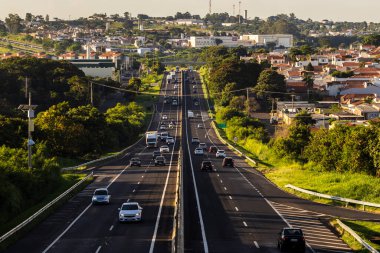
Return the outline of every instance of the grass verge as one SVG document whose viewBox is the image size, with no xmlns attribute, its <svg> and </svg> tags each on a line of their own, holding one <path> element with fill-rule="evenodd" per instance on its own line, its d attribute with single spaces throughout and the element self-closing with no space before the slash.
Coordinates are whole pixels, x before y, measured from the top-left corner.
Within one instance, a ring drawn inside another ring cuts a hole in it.
<svg viewBox="0 0 380 253">
<path fill-rule="evenodd" d="M 0 234 L 3 235 L 4 234 L 25 220 L 31 216 L 47 204 L 56 198 L 72 186 L 87 176 L 84 174 L 73 174 L 69 173 L 62 175 L 62 180 L 60 185 L 55 191 L 48 195 L 39 203 L 29 208 L 22 213 L 15 217 L 7 223 L 0 225 Z M 12 236 L 0 244 L 0 251 L 4 250 L 8 246 L 13 243 L 19 238 L 29 231 L 35 226 L 61 206 L 69 199 L 86 187 L 92 180 L 91 178 L 80 185 L 73 191 L 65 197 L 52 206 L 34 220 L 27 225 Z"/>
</svg>

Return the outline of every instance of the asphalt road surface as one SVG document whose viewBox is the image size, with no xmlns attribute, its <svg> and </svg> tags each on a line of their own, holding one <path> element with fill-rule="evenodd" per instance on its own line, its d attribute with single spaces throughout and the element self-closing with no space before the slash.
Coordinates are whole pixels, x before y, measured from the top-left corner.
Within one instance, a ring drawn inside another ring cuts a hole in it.
<svg viewBox="0 0 380 253">
<path fill-rule="evenodd" d="M 173 222 L 178 171 L 178 155 L 181 138 L 181 120 L 180 107 L 162 103 L 164 97 L 160 97 L 156 112 L 150 130 L 158 130 L 163 121 L 161 116 L 166 115 L 168 119 L 176 122 L 175 127 L 167 130 L 171 136 L 176 138 L 175 144 L 170 146 L 170 152 L 165 154 L 167 165 L 155 167 L 151 152 L 159 148 L 146 148 L 144 137 L 125 157 L 111 162 L 106 165 L 94 169 L 96 180 L 69 201 L 9 248 L 6 252 L 60 252 L 64 253 L 71 252 L 127 252 L 170 252 L 172 244 Z M 118 223 L 118 210 L 122 202 L 137 201 L 143 207 L 142 222 L 130 223 Z M 91 205 L 91 197 L 94 189 L 107 187 L 111 196 L 111 203 L 107 205 Z M 163 81 L 161 94 L 166 95 L 180 94 L 180 85 L 175 89 L 172 84 L 167 84 Z M 140 157 L 142 163 L 142 167 L 129 167 L 129 159 L 135 156 Z M 180 73 L 177 78 L 180 82 Z M 159 145 L 164 145 L 160 141 Z"/>
</svg>

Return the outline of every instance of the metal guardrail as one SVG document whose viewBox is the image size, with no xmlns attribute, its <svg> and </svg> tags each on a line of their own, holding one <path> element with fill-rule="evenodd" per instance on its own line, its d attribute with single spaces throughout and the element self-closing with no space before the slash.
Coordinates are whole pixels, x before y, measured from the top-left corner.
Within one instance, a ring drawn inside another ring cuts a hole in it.
<svg viewBox="0 0 380 253">
<path fill-rule="evenodd" d="M 182 158 L 182 149 L 180 146 L 178 161 L 179 165 L 178 166 L 178 171 L 179 169 L 177 180 L 176 199 L 175 201 L 176 205 L 174 214 L 173 225 L 172 253 L 173 252 L 183 253 L 184 251 L 184 246 L 183 223 L 183 186 L 183 178 L 181 158 Z"/>
<path fill-rule="evenodd" d="M 354 231 L 353 230 L 338 219 L 336 220 L 340 227 L 341 225 L 342 229 L 349 233 L 352 236 L 364 247 L 372 253 L 378 253 L 380 252 L 375 249 L 364 240 Z"/>
<path fill-rule="evenodd" d="M 102 162 L 109 160 L 111 160 L 120 156 L 122 156 L 130 149 L 136 145 L 144 138 L 145 138 L 145 135 L 142 136 L 142 137 L 133 144 L 126 148 L 113 155 L 105 157 L 88 162 L 75 166 L 64 168 L 61 169 L 61 171 L 66 171 L 75 170 L 79 168 L 83 167 L 86 169 L 97 164 L 97 163 Z M 154 109 L 149 125 L 148 124 L 147 130 L 149 130 L 156 114 L 156 107 L 154 104 Z"/>
<path fill-rule="evenodd" d="M 242 152 L 232 145 L 225 140 L 224 139 L 220 134 L 216 126 L 215 125 L 215 121 L 213 121 L 212 120 L 211 125 L 220 141 L 226 145 L 230 148 L 232 149 L 240 155 L 252 163 L 256 166 L 257 165 L 256 161 L 255 161 L 247 156 Z"/>
<path fill-rule="evenodd" d="M 350 199 L 337 196 L 333 196 L 319 193 L 308 190 L 303 189 L 292 185 L 290 184 L 286 184 L 285 187 L 311 195 L 316 196 L 322 198 L 339 201 L 349 203 L 361 205 L 363 206 L 363 211 L 365 208 L 365 206 L 380 208 L 380 204 L 368 202 L 357 200 Z"/>
<path fill-rule="evenodd" d="M 80 181 L 78 182 L 63 193 L 43 207 L 27 219 L 0 237 L 0 243 L 1 243 L 29 224 L 31 222 L 40 215 L 42 214 L 59 201 L 65 197 L 73 191 L 89 178 L 93 176 L 93 173 L 91 173 L 88 175 Z"/>
</svg>

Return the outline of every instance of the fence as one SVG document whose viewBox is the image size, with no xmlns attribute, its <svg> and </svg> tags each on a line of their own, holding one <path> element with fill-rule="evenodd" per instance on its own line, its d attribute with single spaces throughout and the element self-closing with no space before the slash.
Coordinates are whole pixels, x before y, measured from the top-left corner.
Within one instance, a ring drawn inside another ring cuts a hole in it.
<svg viewBox="0 0 380 253">
<path fill-rule="evenodd" d="M 78 188 L 81 184 L 93 176 L 93 173 L 88 174 L 85 178 L 78 182 L 63 193 L 43 207 L 27 219 L 6 233 L 0 237 L 0 243 L 1 243 L 19 231 L 32 222 L 32 221 L 45 212 L 50 208 L 68 195 L 73 191 Z"/>
<path fill-rule="evenodd" d="M 337 222 L 342 228 L 344 230 L 350 234 L 352 236 L 364 247 L 372 253 L 379 253 L 379 251 L 378 251 L 371 246 L 365 241 L 354 231 L 338 219 L 337 218 Z"/>
<path fill-rule="evenodd" d="M 365 208 L 365 206 L 380 208 L 380 204 L 362 201 L 345 198 L 337 196 L 332 196 L 325 194 L 323 194 L 307 190 L 294 186 L 290 184 L 288 184 L 284 187 L 290 188 L 297 191 L 322 198 L 338 201 L 349 203 L 361 205 L 363 206 L 363 211 Z"/>
</svg>

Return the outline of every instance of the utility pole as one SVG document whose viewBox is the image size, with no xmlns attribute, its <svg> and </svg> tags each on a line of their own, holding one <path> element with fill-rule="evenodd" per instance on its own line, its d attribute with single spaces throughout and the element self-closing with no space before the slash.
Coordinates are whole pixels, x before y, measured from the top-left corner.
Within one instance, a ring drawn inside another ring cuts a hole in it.
<svg viewBox="0 0 380 253">
<path fill-rule="evenodd" d="M 212 0 L 209 0 L 209 13 L 211 16 L 212 10 Z"/>
<path fill-rule="evenodd" d="M 28 118 L 28 140 L 27 144 L 28 152 L 28 168 L 31 169 L 32 167 L 32 147 L 35 143 L 32 139 L 32 133 L 34 130 L 34 124 L 33 120 L 34 116 L 34 111 L 37 107 L 37 105 L 32 105 L 31 100 L 32 102 L 32 99 L 31 92 L 28 92 L 28 104 L 22 104 L 17 108 L 25 112 L 27 112 Z M 26 83 L 26 88 L 30 88 L 28 86 L 28 84 L 29 86 L 27 77 L 25 81 Z"/>
<path fill-rule="evenodd" d="M 246 91 L 247 95 L 246 93 L 247 99 L 246 101 L 247 105 L 247 115 L 250 116 L 250 108 L 249 93 L 249 88 L 247 88 Z"/>
<path fill-rule="evenodd" d="M 235 16 L 235 4 L 233 4 L 233 16 Z"/>
<path fill-rule="evenodd" d="M 90 102 L 93 107 L 93 84 L 94 83 L 90 82 Z"/>
<path fill-rule="evenodd" d="M 239 1 L 239 15 L 238 13 L 239 17 L 239 25 L 241 22 L 241 1 Z"/>
</svg>

